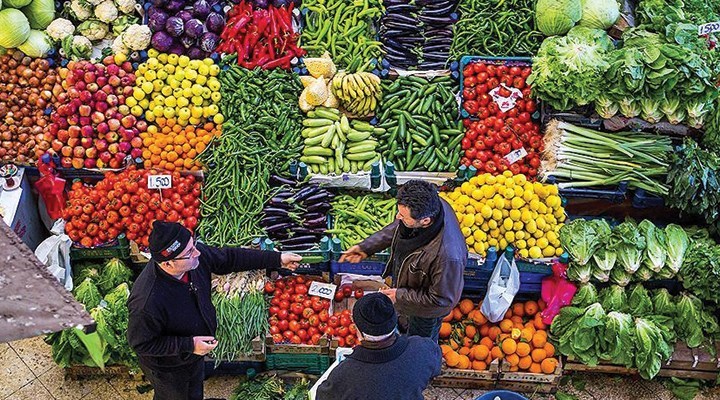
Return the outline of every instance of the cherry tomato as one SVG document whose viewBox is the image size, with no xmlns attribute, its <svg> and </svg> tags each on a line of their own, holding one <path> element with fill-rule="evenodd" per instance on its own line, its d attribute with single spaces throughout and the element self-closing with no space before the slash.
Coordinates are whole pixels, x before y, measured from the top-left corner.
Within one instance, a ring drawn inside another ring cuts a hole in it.
<svg viewBox="0 0 720 400">
<path fill-rule="evenodd" d="M 357 289 L 354 291 L 354 295 L 355 299 L 361 299 L 359 298 L 363 297 L 364 293 L 363 289 Z"/>
</svg>

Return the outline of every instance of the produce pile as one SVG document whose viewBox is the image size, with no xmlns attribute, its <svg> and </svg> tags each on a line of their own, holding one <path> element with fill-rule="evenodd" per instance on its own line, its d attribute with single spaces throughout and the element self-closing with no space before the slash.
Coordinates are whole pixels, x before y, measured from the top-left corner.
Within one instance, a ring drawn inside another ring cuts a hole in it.
<svg viewBox="0 0 720 400">
<path fill-rule="evenodd" d="M 66 222 L 65 232 L 75 244 L 84 247 L 95 247 L 114 241 L 121 233 L 125 233 L 126 237 L 145 247 L 149 246 L 148 237 L 152 228 L 152 221 L 156 220 L 182 223 L 188 230 L 195 231 L 200 213 L 200 184 L 193 175 L 182 176 L 176 171 L 172 173 L 172 189 L 148 190 L 148 176 L 159 173 L 155 170 L 137 170 L 132 166 L 118 173 L 108 172 L 103 179 L 94 186 L 88 186 L 79 181 L 73 183 L 70 191 L 68 204 L 63 210 L 63 218 Z"/>
<path fill-rule="evenodd" d="M 379 149 L 382 153 L 385 160 L 394 163 L 397 171 L 452 171 L 457 168 L 460 157 L 460 142 L 462 138 L 462 132 L 459 127 L 457 105 L 454 93 L 458 90 L 449 77 L 440 77 L 430 80 L 423 78 L 410 76 L 397 78 L 394 82 L 384 82 L 382 87 L 384 95 L 378 110 L 379 126 L 386 131 L 379 137 L 381 145 Z"/>
<path fill-rule="evenodd" d="M 386 11 L 380 20 L 380 37 L 385 53 L 385 59 L 393 67 L 404 69 L 413 69 L 417 67 L 422 70 L 443 69 L 447 68 L 453 33 L 454 13 L 457 7 L 458 0 L 448 0 L 440 2 L 406 2 L 398 0 L 385 0 Z"/>
<path fill-rule="evenodd" d="M 166 119 L 162 117 L 157 119 L 153 125 L 149 125 L 146 132 L 141 133 L 139 137 L 143 140 L 142 155 L 145 168 L 153 168 L 172 171 L 176 169 L 194 171 L 202 170 L 202 163 L 195 158 L 207 148 L 213 138 L 221 136 L 220 125 L 216 125 L 211 122 L 196 126 L 192 125 L 182 126 L 173 118 Z"/>
<path fill-rule="evenodd" d="M 367 195 L 355 197 L 348 195 L 341 195 L 335 197 L 331 204 L 332 228 L 326 232 L 336 237 L 340 240 L 343 249 L 347 249 L 359 243 L 366 238 L 393 222 L 397 213 L 397 204 L 394 198 L 385 199 L 378 195 Z"/>
<path fill-rule="evenodd" d="M 557 186 L 528 181 L 524 175 L 514 175 L 508 170 L 501 175 L 482 174 L 474 177 L 449 193 L 442 192 L 441 197 L 450 203 L 454 209 L 467 244 L 471 252 L 484 256 L 491 246 L 501 251 L 508 246 L 513 246 L 521 258 L 526 259 L 530 258 L 534 259 L 560 256 L 563 252 L 558 234 L 566 218 Z"/>
<path fill-rule="evenodd" d="M 168 53 L 178 55 L 186 55 L 192 59 L 205 59 L 217 48 L 220 39 L 219 35 L 225 26 L 225 18 L 223 8 L 226 2 L 218 0 L 198 0 L 191 4 L 182 0 L 155 0 L 147 11 L 149 28 L 152 33 L 152 48 L 161 53 Z"/>
<path fill-rule="evenodd" d="M 320 1 L 316 0 L 306 0 L 301 4 L 309 10 L 305 15 L 301 32 L 300 45 L 312 57 L 318 57 L 327 51 L 339 67 L 347 69 L 350 74 L 368 66 L 373 59 L 378 60 L 383 56 L 382 42 L 376 41 L 378 19 L 383 15 L 384 9 L 382 1 L 376 0 L 369 0 L 365 2 L 348 2 L 341 0 Z"/>
<path fill-rule="evenodd" d="M 443 321 L 440 330 L 440 341 L 445 367 L 457 369 L 487 370 L 492 361 L 499 360 L 509 365 L 509 371 L 526 371 L 532 373 L 554 374 L 559 362 L 555 354 L 555 346 L 548 341 L 547 326 L 543 323 L 540 312 L 546 308 L 543 300 L 537 301 L 517 302 L 513 304 L 499 323 L 490 323 L 480 310 L 482 303 L 475 305 L 471 299 L 463 299 Z"/>
<path fill-rule="evenodd" d="M 671 279 L 678 275 L 686 262 L 688 248 L 690 243 L 686 232 L 679 225 L 671 224 L 662 229 L 657 227 L 649 220 L 644 220 L 638 223 L 628 220 L 611 229 L 607 222 L 602 219 L 585 220 L 577 218 L 560 228 L 560 239 L 562 246 L 571 256 L 571 261 L 567 270 L 568 279 L 579 282 L 585 283 L 591 280 L 599 282 L 610 282 L 625 287 L 632 281 L 647 281 L 653 279 Z"/>
<path fill-rule="evenodd" d="M 126 365 L 134 368 L 138 368 L 136 355 L 127 342 L 127 334 L 129 313 L 126 305 L 130 291 L 130 279 L 133 273 L 118 259 L 112 259 L 104 264 L 75 265 L 73 296 L 86 308 L 97 325 L 95 332 L 88 334 L 77 328 L 67 329 L 47 336 L 44 341 L 52 346 L 52 357 L 56 364 L 64 368 L 69 366 L 80 365 L 102 368 L 106 365 Z"/>
<path fill-rule="evenodd" d="M 268 378 L 257 378 L 241 382 L 233 391 L 229 399 L 234 400 L 254 399 L 259 400 L 303 400 L 307 399 L 309 388 L 308 382 L 304 379 L 297 383 L 289 387 L 278 377 L 272 376 Z"/>
<path fill-rule="evenodd" d="M 689 231 L 690 237 L 690 243 L 685 255 L 684 262 L 678 274 L 684 288 L 688 291 L 704 301 L 716 306 L 720 304 L 720 281 L 718 277 L 720 274 L 720 247 L 715 240 L 711 239 L 707 231 L 703 229 Z"/>
<path fill-rule="evenodd" d="M 472 165 L 481 173 L 497 174 L 509 170 L 514 174 L 523 174 L 532 180 L 537 176 L 540 165 L 540 154 L 544 149 L 539 125 L 532 117 L 538 108 L 525 81 L 531 72 L 531 68 L 524 63 L 512 63 L 498 64 L 480 60 L 466 65 L 463 71 L 463 108 L 472 119 L 465 119 L 463 123 L 467 130 L 461 144 L 464 155 L 460 162 L 466 166 Z"/>
<path fill-rule="evenodd" d="M 61 143 L 53 142 L 54 137 L 44 130 L 51 124 L 50 115 L 46 112 L 55 100 L 55 89 L 60 80 L 56 69 L 51 67 L 50 62 L 42 59 L 34 59 L 17 50 L 9 50 L 7 54 L 0 58 L 0 86 L 4 89 L 0 94 L 0 114 L 3 118 L 0 122 L 0 159 L 4 162 L 33 163 L 54 144 L 54 149 L 61 150 Z"/>
<path fill-rule="evenodd" d="M 578 291 L 571 306 L 562 308 L 551 326 L 551 336 L 557 343 L 557 350 L 562 354 L 575 357 L 583 363 L 593 366 L 602 362 L 623 365 L 628 368 L 636 368 L 644 379 L 651 379 L 657 375 L 661 366 L 671 355 L 676 341 L 683 341 L 689 348 L 696 348 L 717 338 L 720 331 L 717 320 L 708 310 L 704 309 L 701 301 L 692 295 L 682 294 L 673 297 L 665 288 L 649 292 L 641 284 L 629 289 L 614 285 L 598 291 L 590 284 L 586 284 Z"/>
</svg>

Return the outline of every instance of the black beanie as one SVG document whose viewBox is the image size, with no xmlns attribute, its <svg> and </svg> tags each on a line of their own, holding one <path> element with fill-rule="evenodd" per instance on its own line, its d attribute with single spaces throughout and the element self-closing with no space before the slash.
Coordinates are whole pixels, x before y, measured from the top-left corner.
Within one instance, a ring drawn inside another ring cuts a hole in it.
<svg viewBox="0 0 720 400">
<path fill-rule="evenodd" d="M 386 295 L 379 293 L 370 293 L 359 299 L 355 304 L 353 310 L 353 320 L 359 331 L 365 334 L 375 336 L 381 336 L 389 334 L 396 328 L 397 322 L 397 315 L 392 302 Z"/>
<path fill-rule="evenodd" d="M 161 262 L 171 260 L 178 256 L 184 250 L 191 239 L 192 235 L 188 229 L 178 223 L 159 221 L 153 221 L 152 231 L 149 237 L 149 247 L 152 257 L 156 261 Z"/>
</svg>

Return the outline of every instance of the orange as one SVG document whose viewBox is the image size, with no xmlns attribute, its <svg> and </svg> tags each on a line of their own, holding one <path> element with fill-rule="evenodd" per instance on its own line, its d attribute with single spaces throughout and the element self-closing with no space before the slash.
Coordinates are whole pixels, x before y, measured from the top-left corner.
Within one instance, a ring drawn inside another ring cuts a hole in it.
<svg viewBox="0 0 720 400">
<path fill-rule="evenodd" d="M 448 355 L 446 354 L 452 351 L 453 351 L 451 347 L 445 344 L 441 345 L 440 346 L 442 353 L 443 356 Z"/>
<path fill-rule="evenodd" d="M 514 315 L 509 319 L 515 324 L 519 323 L 522 324 L 523 322 L 523 320 L 521 316 Z"/>
<path fill-rule="evenodd" d="M 523 356 L 525 357 L 521 357 L 518 366 L 521 370 L 525 370 L 529 369 L 532 364 L 532 360 L 531 356 Z"/>
<path fill-rule="evenodd" d="M 455 367 L 459 364 L 460 360 L 460 355 L 454 351 L 450 351 L 445 357 L 446 363 L 449 367 Z"/>
<path fill-rule="evenodd" d="M 538 306 L 537 302 L 530 300 L 532 301 L 527 301 L 524 305 L 524 310 L 526 315 L 531 317 L 535 315 L 538 311 Z"/>
<path fill-rule="evenodd" d="M 510 365 L 511 367 L 518 366 L 520 359 L 517 354 L 511 354 L 507 356 L 506 355 L 505 359 Z"/>
<path fill-rule="evenodd" d="M 547 357 L 544 349 L 534 349 L 531 354 L 533 361 L 539 363 L 543 361 Z"/>
<path fill-rule="evenodd" d="M 449 344 L 452 349 L 455 350 L 459 349 L 460 345 L 453 339 L 450 339 Z"/>
<path fill-rule="evenodd" d="M 527 327 L 521 330 L 521 339 L 526 342 L 530 343 L 531 342 L 535 332 L 535 329 L 531 327 Z"/>
<path fill-rule="evenodd" d="M 554 345 L 549 342 L 548 342 L 544 345 L 543 349 L 545 350 L 547 358 L 548 357 L 553 357 L 555 353 L 555 349 Z"/>
<path fill-rule="evenodd" d="M 466 315 L 470 313 L 474 308 L 474 304 L 471 300 L 467 299 L 463 299 L 459 304 L 459 308 L 462 313 Z"/>
<path fill-rule="evenodd" d="M 506 333 L 501 333 L 499 336 L 499 342 L 501 342 L 510 337 L 510 334 Z"/>
<path fill-rule="evenodd" d="M 488 336 L 488 333 L 490 326 L 486 324 L 484 324 L 480 326 L 479 333 L 481 337 L 485 337 Z"/>
<path fill-rule="evenodd" d="M 469 338 L 474 339 L 478 332 L 476 327 L 472 325 L 467 325 L 465 329 L 465 335 Z"/>
<path fill-rule="evenodd" d="M 475 370 L 480 371 L 487 370 L 487 364 L 483 361 L 473 361 L 472 364 L 472 369 Z"/>
<path fill-rule="evenodd" d="M 442 321 L 444 322 L 448 322 L 452 321 L 453 315 L 453 311 L 449 311 L 451 312 L 446 316 L 444 317 Z"/>
<path fill-rule="evenodd" d="M 488 321 L 487 319 L 481 311 L 477 310 L 473 315 L 472 320 L 473 318 L 473 322 L 477 325 L 483 325 L 487 323 Z"/>
<path fill-rule="evenodd" d="M 541 368 L 542 372 L 546 374 L 553 374 L 558 364 L 558 361 L 554 358 L 545 358 L 541 363 Z"/>
<path fill-rule="evenodd" d="M 504 318 L 506 319 L 510 319 L 513 316 L 512 309 L 511 307 L 510 310 L 509 308 L 505 314 Z"/>
<path fill-rule="evenodd" d="M 517 348 L 517 344 L 514 339 L 508 338 L 504 340 L 503 341 L 501 345 L 502 347 L 502 352 L 507 355 L 516 353 Z"/>
<path fill-rule="evenodd" d="M 536 315 L 533 322 L 536 329 L 539 330 L 545 330 L 547 327 L 543 321 L 542 322 L 542 318 L 540 314 L 536 314 Z"/>
<path fill-rule="evenodd" d="M 505 319 L 500 322 L 499 327 L 502 332 L 508 333 L 512 330 L 513 326 L 513 321 L 512 321 L 508 319 Z"/>
<path fill-rule="evenodd" d="M 494 359 L 498 359 L 503 357 L 502 351 L 499 346 L 496 346 L 492 348 L 490 353 L 493 360 Z"/>
<path fill-rule="evenodd" d="M 513 314 L 516 316 L 523 317 L 525 314 L 524 308 L 524 304 L 522 303 L 517 303 L 512 306 L 512 307 Z"/>
<path fill-rule="evenodd" d="M 457 307 L 453 309 L 453 320 L 458 321 L 462 320 L 463 316 L 463 314 L 459 308 Z"/>
<path fill-rule="evenodd" d="M 483 360 L 487 358 L 490 353 L 490 351 L 488 347 L 482 344 L 478 345 L 473 348 L 473 355 L 476 360 Z"/>
<path fill-rule="evenodd" d="M 540 311 L 543 311 L 546 307 L 547 306 L 544 300 L 540 299 L 538 301 L 538 307 Z"/>
<path fill-rule="evenodd" d="M 488 337 L 493 341 L 495 341 L 500 333 L 501 333 L 501 329 L 499 327 L 495 326 L 494 326 L 490 328 L 488 332 Z"/>
<path fill-rule="evenodd" d="M 470 359 L 466 356 L 462 355 L 460 355 L 460 361 L 458 365 L 456 366 L 460 369 L 468 369 L 471 367 L 471 363 Z"/>
<path fill-rule="evenodd" d="M 530 373 L 542 373 L 542 370 L 541 365 L 542 364 L 533 362 L 530 367 L 529 370 Z"/>
<path fill-rule="evenodd" d="M 449 323 L 445 322 L 444 321 L 441 325 L 439 333 L 439 337 L 442 338 L 447 338 L 451 335 L 452 331 L 452 327 Z"/>
<path fill-rule="evenodd" d="M 488 337 L 483 337 L 480 341 L 480 345 L 482 345 L 486 347 L 488 349 L 492 348 L 494 345 L 493 340 L 492 340 Z"/>
<path fill-rule="evenodd" d="M 471 338 L 465 337 L 463 339 L 463 346 L 467 347 L 471 347 L 473 343 L 473 340 Z"/>
<path fill-rule="evenodd" d="M 470 354 L 471 350 L 469 347 L 463 347 L 459 350 L 459 354 L 461 355 L 465 355 L 466 356 Z"/>
<path fill-rule="evenodd" d="M 517 344 L 516 354 L 521 357 L 524 357 L 529 355 L 531 351 L 531 346 L 527 343 L 522 342 Z"/>
<path fill-rule="evenodd" d="M 541 330 L 536 332 L 533 336 L 532 343 L 534 347 L 539 348 L 543 348 L 545 344 L 547 341 L 547 334 L 543 331 Z"/>
</svg>

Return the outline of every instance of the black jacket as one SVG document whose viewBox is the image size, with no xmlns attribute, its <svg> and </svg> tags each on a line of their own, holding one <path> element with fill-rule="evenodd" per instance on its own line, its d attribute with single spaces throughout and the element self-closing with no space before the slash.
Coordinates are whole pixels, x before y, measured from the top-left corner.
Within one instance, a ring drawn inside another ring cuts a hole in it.
<svg viewBox="0 0 720 400">
<path fill-rule="evenodd" d="M 128 340 L 130 345 L 138 355 L 140 363 L 153 370 L 169 372 L 185 368 L 203 357 L 194 354 L 193 336 L 214 336 L 217 328 L 216 312 L 211 302 L 211 273 L 222 275 L 235 272 L 269 268 L 276 268 L 280 266 L 280 253 L 238 248 L 213 248 L 197 242 L 196 247 L 201 253 L 198 267 L 190 272 L 190 283 L 185 283 L 167 274 L 152 260 L 148 263 L 135 282 L 128 303 L 129 313 Z"/>
<path fill-rule="evenodd" d="M 399 336 L 395 343 L 385 349 L 369 349 L 359 346 L 329 374 L 328 379 L 319 386 L 315 400 L 422 400 L 424 391 L 431 379 L 440 374 L 442 357 L 440 347 L 430 339 L 417 336 Z"/>
<path fill-rule="evenodd" d="M 460 300 L 464 283 L 463 276 L 467 259 L 468 249 L 453 209 L 446 201 L 441 200 L 444 210 L 444 226 L 439 234 L 428 244 L 407 256 L 400 266 L 398 276 L 394 277 L 397 289 L 395 308 L 404 315 L 428 318 L 445 317 Z M 399 221 L 396 221 L 366 239 L 359 245 L 364 252 L 371 255 L 390 247 L 391 255 L 394 250 Z M 390 272 L 387 266 L 383 276 L 388 276 Z"/>
</svg>

